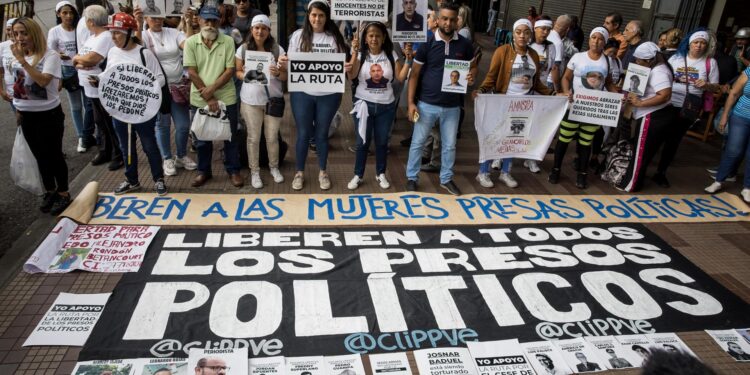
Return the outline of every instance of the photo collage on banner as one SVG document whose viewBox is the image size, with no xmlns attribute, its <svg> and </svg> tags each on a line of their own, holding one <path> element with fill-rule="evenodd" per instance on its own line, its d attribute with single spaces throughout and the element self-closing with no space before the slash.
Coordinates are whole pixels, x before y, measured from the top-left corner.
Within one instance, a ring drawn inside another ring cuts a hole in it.
<svg viewBox="0 0 750 375">
<path fill-rule="evenodd" d="M 427 40 L 427 26 L 428 0 L 394 0 L 393 3 L 394 8 L 392 22 L 391 20 L 392 27 L 391 34 L 393 42 L 423 42 Z"/>
<path fill-rule="evenodd" d="M 161 17 L 181 17 L 187 10 L 191 4 L 190 0 L 137 0 L 133 3 L 141 8 L 144 16 Z"/>
</svg>

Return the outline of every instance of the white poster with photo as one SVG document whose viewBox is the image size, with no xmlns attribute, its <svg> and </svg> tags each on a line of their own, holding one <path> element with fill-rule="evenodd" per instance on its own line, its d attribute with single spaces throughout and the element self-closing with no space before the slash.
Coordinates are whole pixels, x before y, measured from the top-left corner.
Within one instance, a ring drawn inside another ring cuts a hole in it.
<svg viewBox="0 0 750 375">
<path fill-rule="evenodd" d="M 143 16 L 161 17 L 165 17 L 167 15 L 166 6 L 166 2 L 171 2 L 174 0 L 134 0 L 134 6 L 139 6 L 143 12 Z M 174 8 L 174 4 L 172 4 L 172 8 Z"/>
<path fill-rule="evenodd" d="M 521 343 L 521 346 L 527 359 L 531 364 L 538 375 L 568 375 L 574 373 L 564 360 L 556 346 L 550 341 L 536 341 L 532 342 Z"/>
<path fill-rule="evenodd" d="M 471 61 L 449 59 L 445 59 L 443 75 L 441 87 L 441 92 L 456 93 L 460 93 L 465 94 L 467 91 L 468 83 L 467 76 L 469 72 L 471 64 Z"/>
<path fill-rule="evenodd" d="M 134 375 L 194 375 L 194 369 L 188 367 L 188 362 L 187 358 L 143 358 L 136 362 Z"/>
<path fill-rule="evenodd" d="M 479 162 L 490 160 L 509 158 L 518 158 L 540 160 L 544 158 L 551 143 L 556 135 L 559 124 L 566 112 L 568 101 L 566 97 L 558 96 L 512 96 L 489 94 L 480 94 L 475 101 L 475 122 L 479 143 Z"/>
<path fill-rule="evenodd" d="M 586 373 L 603 371 L 607 369 L 606 361 L 599 357 L 595 348 L 584 339 L 579 337 L 579 338 L 560 340 L 554 342 L 568 366 L 577 373 Z"/>
<path fill-rule="evenodd" d="M 677 352 L 679 351 L 687 353 L 695 357 L 697 357 L 693 351 L 686 345 L 676 333 L 653 333 L 644 335 L 652 342 L 651 349 L 657 349 L 672 352 Z"/>
<path fill-rule="evenodd" d="M 651 70 L 651 68 L 641 66 L 632 62 L 628 67 L 628 68 L 623 85 L 623 91 L 631 92 L 639 96 L 644 96 L 648 80 Z"/>
<path fill-rule="evenodd" d="M 327 364 L 328 375 L 365 375 L 364 367 L 362 362 L 361 355 L 357 354 L 352 354 L 350 355 L 328 356 L 325 357 L 326 366 Z"/>
<path fill-rule="evenodd" d="M 165 12 L 167 16 L 171 16 L 178 17 L 184 15 L 186 11 L 187 11 L 191 4 L 190 0 L 165 0 Z"/>
<path fill-rule="evenodd" d="M 264 52 L 245 50 L 244 63 L 244 74 L 243 83 L 262 85 L 267 86 L 271 77 L 270 69 L 271 65 L 276 64 L 272 53 L 268 52 Z"/>
<path fill-rule="evenodd" d="M 45 314 L 24 343 L 23 346 L 83 346 L 99 318 L 111 293 L 93 294 L 78 294 L 60 293 L 52 305 Z"/>
<path fill-rule="evenodd" d="M 189 352 L 188 365 L 189 370 L 198 367 L 212 368 L 216 374 L 222 368 L 228 373 L 234 375 L 248 375 L 248 347 L 242 348 L 214 349 L 191 348 Z"/>
<path fill-rule="evenodd" d="M 116 119 L 125 123 L 138 124 L 152 119 L 159 111 L 162 99 L 161 94 L 161 88 L 155 74 L 140 64 L 117 64 L 109 67 L 99 75 L 99 97 L 102 106 L 106 112 Z"/>
<path fill-rule="evenodd" d="M 307 356 L 303 357 L 286 357 L 285 362 L 286 374 L 291 375 L 328 375 L 325 360 L 323 356 Z"/>
<path fill-rule="evenodd" d="M 413 351 L 414 358 L 420 375 L 474 375 L 478 374 L 468 348 L 454 347 L 452 348 L 436 348 L 422 349 Z"/>
<path fill-rule="evenodd" d="M 476 367 L 476 373 L 483 374 L 514 374 L 518 375 L 527 374 L 534 374 L 533 368 L 525 356 L 521 347 L 517 339 L 510 339 L 506 340 L 501 340 L 481 342 L 467 342 L 467 346 Z M 422 373 L 420 368 L 420 375 Z"/>
<path fill-rule="evenodd" d="M 428 0 L 393 0 L 394 9 L 392 15 L 392 38 L 393 42 L 423 42 L 427 40 L 427 26 Z"/>
<path fill-rule="evenodd" d="M 120 375 L 135 375 L 135 370 L 138 365 L 139 359 L 118 359 L 116 360 L 101 360 L 78 362 L 75 367 L 71 375 L 107 374 L 108 373 Z"/>
<path fill-rule="evenodd" d="M 346 55 L 341 53 L 288 53 L 289 60 L 288 65 L 288 80 L 290 92 L 303 92 L 307 91 L 333 93 L 343 93 L 345 90 L 345 76 L 344 67 Z"/>
<path fill-rule="evenodd" d="M 606 360 L 605 365 L 610 369 L 619 369 L 639 367 L 642 361 L 642 359 L 634 352 L 621 346 L 617 340 L 612 336 L 590 336 L 585 338 L 597 351 L 598 356 Z"/>
<path fill-rule="evenodd" d="M 624 351 L 628 351 L 631 353 L 636 355 L 638 357 L 633 357 L 637 363 L 633 363 L 634 366 L 640 367 L 645 360 L 647 360 L 650 355 L 650 348 L 654 346 L 654 343 L 646 336 L 642 334 L 633 334 L 631 335 L 622 335 L 614 336 Z"/>
<path fill-rule="evenodd" d="M 603 126 L 613 127 L 617 126 L 622 105 L 623 94 L 604 91 L 580 88 L 573 94 L 574 100 L 570 107 L 570 110 L 568 118 L 570 121 Z"/>
<path fill-rule="evenodd" d="M 377 21 L 385 23 L 388 19 L 388 0 L 331 0 L 331 20 L 338 20 L 363 21 Z"/>
<path fill-rule="evenodd" d="M 249 359 L 249 375 L 286 375 L 285 364 L 285 358 L 282 356 L 275 356 L 273 357 L 254 357 Z"/>
<path fill-rule="evenodd" d="M 745 361 L 750 361 L 750 344 L 735 330 L 706 330 L 706 331 L 722 349 L 736 361 L 747 362 Z"/>
<path fill-rule="evenodd" d="M 372 375 L 412 375 L 412 373 L 406 353 L 400 352 L 402 353 L 394 353 L 372 354 L 368 356 L 372 373 Z"/>
</svg>

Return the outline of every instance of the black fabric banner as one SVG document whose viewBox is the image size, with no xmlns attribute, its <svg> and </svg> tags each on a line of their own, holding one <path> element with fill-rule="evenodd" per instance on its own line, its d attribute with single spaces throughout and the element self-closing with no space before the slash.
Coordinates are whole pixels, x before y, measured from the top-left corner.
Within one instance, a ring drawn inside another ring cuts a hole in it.
<svg viewBox="0 0 750 375">
<path fill-rule="evenodd" d="M 444 346 L 463 346 L 464 342 L 517 338 L 523 342 L 543 339 L 750 327 L 749 306 L 640 224 L 601 224 L 597 225 L 532 225 L 318 229 L 162 229 L 153 241 L 139 272 L 126 274 L 115 289 L 79 360 L 149 357 L 184 357 L 190 348 L 248 347 L 250 356 L 292 356 L 401 351 Z"/>
</svg>

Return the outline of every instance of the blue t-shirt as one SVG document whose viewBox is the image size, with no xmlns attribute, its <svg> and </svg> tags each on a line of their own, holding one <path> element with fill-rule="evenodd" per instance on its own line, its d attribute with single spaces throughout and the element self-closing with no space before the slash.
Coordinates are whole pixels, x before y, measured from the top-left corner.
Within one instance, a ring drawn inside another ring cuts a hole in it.
<svg viewBox="0 0 750 375">
<path fill-rule="evenodd" d="M 749 78 L 748 82 L 744 86 L 742 95 L 738 99 L 733 112 L 734 115 L 740 116 L 746 119 L 750 119 L 750 66 L 743 73 Z"/>
<path fill-rule="evenodd" d="M 415 63 L 422 64 L 421 90 L 417 93 L 419 100 L 429 104 L 445 107 L 458 107 L 462 105 L 464 96 L 463 94 L 451 93 L 445 93 L 441 91 L 445 59 L 465 60 L 466 61 L 473 59 L 473 50 L 472 43 L 462 36 L 456 31 L 447 46 L 441 38 L 440 32 L 434 34 L 434 38 L 429 40 L 418 48 L 415 58 Z"/>
</svg>

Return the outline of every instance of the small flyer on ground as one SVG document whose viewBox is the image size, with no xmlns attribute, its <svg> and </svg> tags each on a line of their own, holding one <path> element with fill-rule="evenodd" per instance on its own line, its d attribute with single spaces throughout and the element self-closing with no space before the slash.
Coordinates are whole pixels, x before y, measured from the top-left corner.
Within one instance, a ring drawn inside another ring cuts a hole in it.
<svg viewBox="0 0 750 375">
<path fill-rule="evenodd" d="M 735 330 L 706 330 L 706 331 L 726 353 L 737 361 L 750 361 L 750 344 Z"/>
<path fill-rule="evenodd" d="M 373 354 L 369 355 L 369 359 L 372 372 L 373 375 L 412 375 L 412 373 L 406 353 L 395 353 Z"/>
<path fill-rule="evenodd" d="M 427 40 L 427 26 L 428 0 L 397 0 L 393 2 L 392 23 L 391 38 L 393 42 L 423 42 Z"/>
<path fill-rule="evenodd" d="M 650 352 L 649 348 L 653 347 L 653 343 L 647 336 L 640 334 L 633 334 L 631 335 L 624 335 L 614 336 L 624 351 L 636 354 L 638 362 L 632 364 L 637 367 L 640 367 L 645 360 L 650 356 Z"/>
<path fill-rule="evenodd" d="M 326 356 L 325 360 L 327 367 L 328 375 L 365 375 L 364 367 L 362 362 L 361 355 L 357 354 L 352 354 L 350 355 L 330 356 Z"/>
<path fill-rule="evenodd" d="M 114 375 L 135 375 L 135 370 L 138 360 L 136 359 L 119 359 L 117 360 L 100 360 L 80 362 L 77 363 L 71 375 L 109 374 Z"/>
<path fill-rule="evenodd" d="M 327 375 L 326 363 L 323 356 L 308 356 L 304 357 L 286 357 L 285 362 L 286 374 L 291 375 Z"/>
<path fill-rule="evenodd" d="M 651 68 L 641 66 L 633 63 L 628 65 L 628 69 L 624 81 L 622 90 L 633 93 L 639 96 L 644 96 L 647 84 L 649 75 L 651 71 Z"/>
<path fill-rule="evenodd" d="M 220 349 L 213 349 L 191 348 L 189 352 L 188 365 L 188 369 L 203 368 L 212 368 L 217 374 L 221 368 L 228 374 L 237 375 L 248 375 L 248 347 L 242 348 Z"/>
<path fill-rule="evenodd" d="M 694 357 L 697 357 L 693 351 L 684 343 L 676 333 L 653 333 L 644 335 L 653 343 L 651 348 L 656 349 L 664 350 L 672 352 L 682 351 L 691 355 Z"/>
<path fill-rule="evenodd" d="M 573 339 L 559 340 L 554 342 L 566 362 L 571 369 L 574 369 L 575 373 L 585 373 L 603 371 L 607 369 L 604 359 L 599 357 L 595 348 L 589 343 L 582 338 L 575 338 Z"/>
<path fill-rule="evenodd" d="M 282 375 L 286 374 L 285 367 L 285 358 L 282 356 L 273 356 L 275 357 L 250 358 L 249 363 L 249 375 Z"/>
<path fill-rule="evenodd" d="M 623 348 L 613 336 L 590 336 L 585 338 L 597 351 L 599 357 L 606 359 L 606 364 L 609 369 L 619 369 L 639 367 L 642 361 L 640 357 L 631 350 Z"/>
<path fill-rule="evenodd" d="M 750 328 L 747 328 L 743 329 L 738 329 L 736 330 L 749 344 L 750 342 Z"/>
<path fill-rule="evenodd" d="M 270 69 L 271 65 L 275 64 L 273 54 L 269 52 L 262 52 L 245 50 L 244 63 L 244 76 L 243 83 L 262 85 L 268 85 L 271 76 Z"/>
<path fill-rule="evenodd" d="M 482 374 L 534 374 L 533 368 L 525 356 L 521 347 L 517 339 L 502 340 L 481 342 L 467 342 L 467 346 L 470 353 L 473 358 L 477 373 Z M 422 373 L 420 367 L 420 375 Z"/>
<path fill-rule="evenodd" d="M 55 301 L 29 336 L 22 346 L 83 346 L 103 311 L 109 297 L 111 293 L 93 294 L 78 294 L 60 293 Z"/>
<path fill-rule="evenodd" d="M 308 91 L 315 92 L 344 93 L 345 89 L 345 77 L 344 66 L 346 54 L 340 53 L 298 53 L 288 53 L 289 60 L 288 65 L 289 69 L 288 74 L 289 92 L 304 92 Z"/>
<path fill-rule="evenodd" d="M 574 100 L 570 107 L 568 118 L 571 121 L 611 127 L 616 127 L 618 123 L 622 103 L 623 95 L 619 93 L 613 93 L 604 91 L 579 88 L 573 95 Z"/>
<path fill-rule="evenodd" d="M 472 357 L 467 348 L 461 348 L 456 347 L 452 348 L 435 348 L 416 350 L 413 353 L 420 375 L 474 375 L 478 374 L 476 368 L 472 362 Z"/>
<path fill-rule="evenodd" d="M 538 375 L 568 375 L 574 373 L 564 360 L 556 346 L 551 341 L 537 341 L 533 342 L 522 343 L 521 346 L 527 359 L 531 364 Z"/>
<path fill-rule="evenodd" d="M 441 91 L 451 93 L 461 93 L 465 94 L 467 91 L 468 83 L 467 76 L 469 72 L 472 61 L 445 59 Z"/>
<path fill-rule="evenodd" d="M 367 21 L 377 21 L 385 23 L 388 19 L 388 0 L 331 0 L 331 20 Z"/>
<path fill-rule="evenodd" d="M 190 375 L 194 374 L 194 369 L 188 369 L 188 358 L 143 358 L 136 363 L 134 375 Z"/>
</svg>

